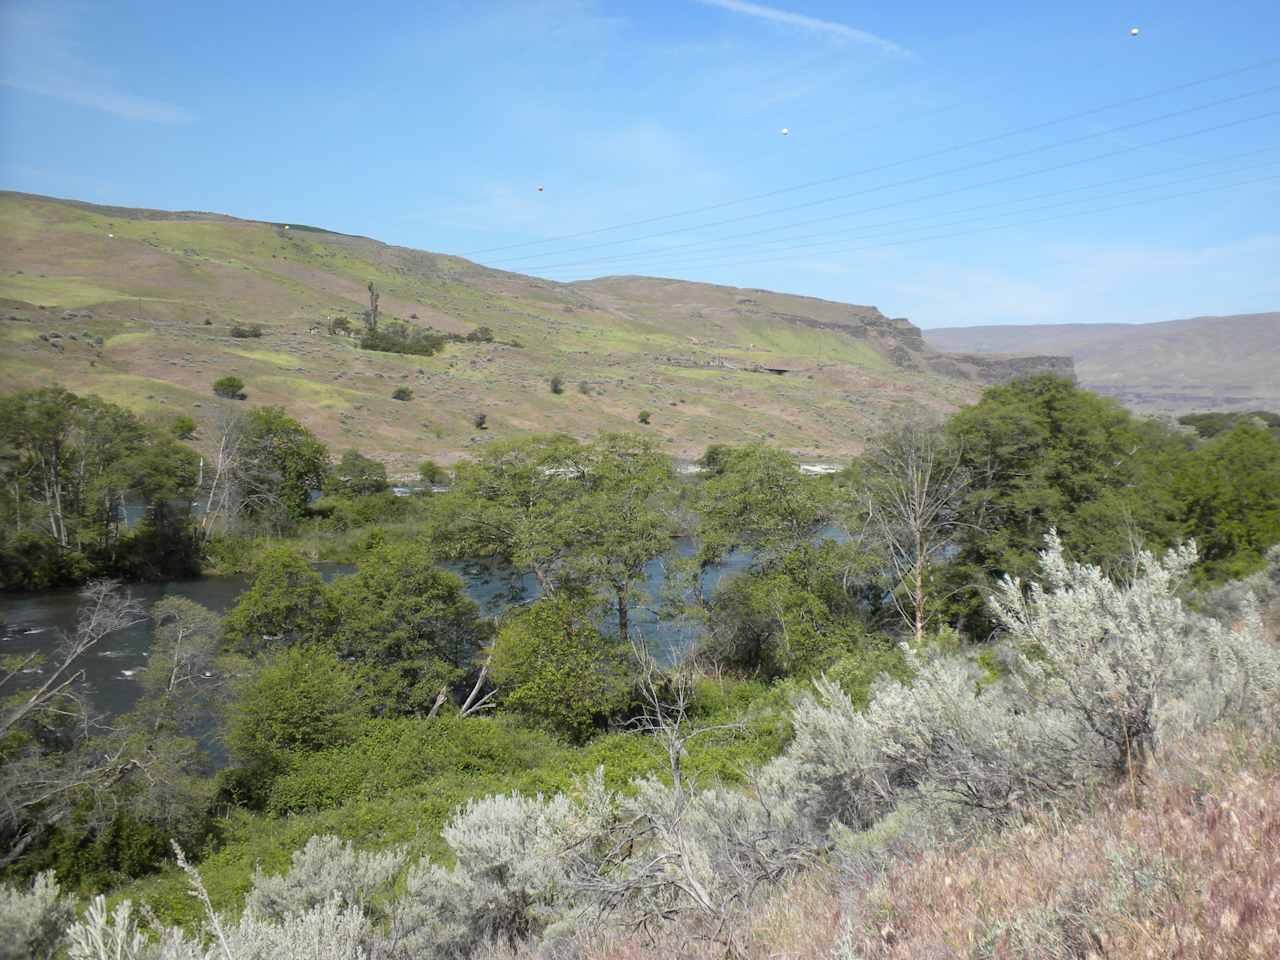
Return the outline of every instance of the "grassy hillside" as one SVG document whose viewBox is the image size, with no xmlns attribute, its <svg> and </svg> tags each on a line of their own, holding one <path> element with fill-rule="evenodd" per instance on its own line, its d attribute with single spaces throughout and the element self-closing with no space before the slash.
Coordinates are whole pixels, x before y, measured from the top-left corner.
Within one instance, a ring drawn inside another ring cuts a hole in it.
<svg viewBox="0 0 1280 960">
<path fill-rule="evenodd" d="M 976 381 L 927 373 L 925 345 L 910 322 L 886 318 L 873 307 L 649 278 L 612 278 L 565 285 L 487 269 L 458 258 L 407 249 L 309 227 L 240 220 L 221 215 L 132 210 L 4 192 L 0 200 L 0 387 L 7 390 L 59 383 L 159 417 L 187 413 L 206 426 L 220 409 L 210 383 L 231 373 L 245 380 L 248 404 L 282 404 L 336 450 L 353 446 L 387 461 L 393 475 L 409 473 L 424 456 L 453 461 L 481 439 L 555 429 L 579 435 L 634 426 L 641 409 L 675 456 L 696 457 L 710 442 L 766 438 L 813 457 L 848 455 L 873 428 L 925 411 L 944 411 L 977 396 Z M 431 358 L 361 352 L 352 338 L 327 335 L 325 319 L 344 314 L 359 328 L 370 280 L 380 289 L 382 315 L 460 335 L 488 325 L 498 343 L 453 343 Z M 262 323 L 263 338 L 239 341 L 228 335 L 233 323 Z M 547 382 L 556 373 L 566 381 L 563 395 L 552 395 Z M 401 384 L 414 390 L 408 403 L 390 399 Z M 473 427 L 476 413 L 487 414 L 487 432 Z"/>
<path fill-rule="evenodd" d="M 1280 408 L 1280 379 L 1274 372 L 1280 360 L 1280 313 L 1203 317 L 1149 324 L 1091 324 L 987 326 L 926 330 L 926 340 L 937 350 L 983 353 L 1049 353 L 1071 355 L 1081 385 L 1112 396 L 1139 410 L 1175 412 L 1214 409 Z"/>
</svg>

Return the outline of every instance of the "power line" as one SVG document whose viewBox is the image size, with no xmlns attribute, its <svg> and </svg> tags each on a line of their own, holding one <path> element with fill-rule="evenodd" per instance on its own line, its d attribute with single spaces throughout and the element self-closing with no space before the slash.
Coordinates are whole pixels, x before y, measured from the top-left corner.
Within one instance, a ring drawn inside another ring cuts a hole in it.
<svg viewBox="0 0 1280 960">
<path fill-rule="evenodd" d="M 1271 111 L 1169 136 L 1035 169 L 919 196 L 897 200 L 858 209 L 716 238 L 712 238 L 611 257 L 597 257 L 562 263 L 529 265 L 528 270 L 541 271 L 624 260 L 699 246 L 713 242 L 769 234 L 777 231 L 826 222 L 944 197 L 987 187 L 1000 185 L 1151 148 L 1267 119 L 1280 114 L 1279 110 Z"/>
<path fill-rule="evenodd" d="M 1274 159 L 1263 163 L 1212 171 L 1163 183 L 1151 184 L 1097 196 L 1076 198 L 1019 211 L 981 215 L 947 223 L 934 224 L 933 226 L 947 226 L 1005 216 L 1013 216 L 1136 193 L 1214 177 L 1272 166 L 1279 161 Z M 692 259 L 682 258 L 680 263 L 699 265 L 722 258 L 733 250 L 745 247 L 744 253 L 768 251 L 751 249 L 764 244 L 787 244 L 790 251 L 842 244 L 848 240 L 867 238 L 865 233 L 851 234 L 843 230 L 814 235 L 762 241 L 737 245 L 722 249 L 703 251 Z M 883 232 L 884 229 L 918 221 L 931 221 L 964 213 L 968 213 L 1101 187 L 1151 176 L 1157 174 L 1140 174 L 1129 177 L 1034 195 L 1014 200 L 1000 201 L 947 212 L 942 214 L 928 214 L 875 224 L 869 224 L 859 229 Z M 1159 172 L 1164 174 L 1203 165 L 1215 161 L 1204 161 L 1181 168 Z M 615 259 L 629 260 L 644 258 L 643 253 Z M 657 253 L 660 260 L 680 255 Z M 839 234 L 840 239 L 814 239 L 818 237 L 830 237 Z M 1263 150 L 1273 150 L 1278 148 L 1270 147 Z M 813 240 L 805 243 L 795 241 Z"/>
<path fill-rule="evenodd" d="M 533 254 L 495 261 L 500 264 L 510 264 L 525 260 L 557 256 L 631 243 L 741 222 L 826 204 L 901 186 L 906 186 L 936 178 L 969 171 L 1131 130 L 1280 90 L 1280 83 L 1215 100 L 1148 118 L 1003 155 L 843 194 L 826 197 L 707 223 L 673 228 L 640 236 L 596 243 L 553 253 Z"/>
<path fill-rule="evenodd" d="M 968 236 L 999 230 L 1020 228 L 1073 217 L 1110 212 L 1131 207 L 1186 198 L 1236 187 L 1280 180 L 1280 174 L 1196 190 L 1142 199 L 1097 209 L 1085 210 L 1051 216 L 1024 222 L 1018 222 L 956 232 L 901 239 L 851 248 L 847 253 L 852 253 L 944 239 Z M 714 264 L 702 264 L 706 266 L 746 265 L 777 262 L 793 259 L 794 255 L 789 253 L 781 256 L 747 260 L 732 260 Z"/>
<path fill-rule="evenodd" d="M 1134 104 L 1268 67 L 1280 62 L 1279 56 L 1146 93 L 989 136 L 948 146 L 937 150 L 827 178 L 810 181 L 748 196 L 666 214 L 556 236 L 480 249 L 460 254 L 469 257 L 573 239 L 700 214 L 882 171 L 983 145 Z"/>
</svg>

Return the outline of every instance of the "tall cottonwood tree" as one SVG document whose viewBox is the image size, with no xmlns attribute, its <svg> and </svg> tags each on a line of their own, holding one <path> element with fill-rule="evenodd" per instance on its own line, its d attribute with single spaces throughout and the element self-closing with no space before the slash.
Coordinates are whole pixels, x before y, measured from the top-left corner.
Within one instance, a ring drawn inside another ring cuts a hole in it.
<svg viewBox="0 0 1280 960">
<path fill-rule="evenodd" d="M 544 596 L 600 589 L 611 595 L 621 640 L 628 640 L 631 630 L 629 616 L 634 590 L 648 562 L 670 549 L 674 524 L 670 507 L 674 475 L 670 460 L 646 437 L 606 433 L 587 445 L 565 436 L 542 436 L 491 444 L 474 463 L 459 465 L 454 490 L 456 523 L 453 537 L 459 553 L 497 557 L 534 576 Z"/>
<path fill-rule="evenodd" d="M 674 474 L 670 459 L 660 452 L 649 437 L 607 433 L 587 446 L 579 479 L 582 490 L 567 504 L 565 538 L 575 546 L 566 565 L 573 575 L 590 584 L 600 584 L 612 594 L 620 643 L 630 642 L 629 612 L 634 586 L 643 580 L 646 564 L 669 550 L 675 530 L 671 508 Z"/>
</svg>

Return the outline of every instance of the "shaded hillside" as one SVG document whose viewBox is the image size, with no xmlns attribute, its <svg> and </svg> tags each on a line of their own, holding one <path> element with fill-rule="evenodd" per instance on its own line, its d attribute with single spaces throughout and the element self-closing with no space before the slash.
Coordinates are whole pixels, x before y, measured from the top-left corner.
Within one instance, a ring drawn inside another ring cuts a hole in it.
<svg viewBox="0 0 1280 960">
<path fill-rule="evenodd" d="M 1007 378 L 1008 368 L 946 362 L 940 376 L 917 328 L 872 308 L 764 292 L 646 278 L 609 278 L 566 285 L 484 268 L 468 261 L 300 225 L 248 221 L 217 214 L 139 210 L 0 193 L 0 388 L 13 389 L 58 383 L 162 417 L 186 412 L 206 426 L 229 401 L 214 398 L 210 384 L 226 374 L 243 378 L 248 404 L 282 403 L 335 449 L 358 447 L 404 475 L 423 457 L 453 459 L 483 438 L 554 429 L 581 436 L 634 426 L 642 409 L 675 456 L 698 456 L 708 443 L 767 439 L 818 458 L 853 453 L 870 431 L 904 417 L 947 410 L 976 397 L 981 381 Z M 453 342 L 432 357 L 363 352 L 352 337 L 329 334 L 329 320 L 342 316 L 359 329 L 371 281 L 378 287 L 382 316 L 460 336 L 488 326 L 495 342 Z M 235 324 L 262 324 L 261 339 L 231 338 Z M 566 382 L 563 394 L 553 394 L 547 384 L 557 374 Z M 390 398 L 399 385 L 413 390 L 411 401 Z M 486 433 L 473 426 L 480 413 L 488 417 Z"/>
<path fill-rule="evenodd" d="M 1149 324 L 1094 324 L 985 326 L 928 330 L 924 335 L 934 349 L 968 351 L 982 354 L 1047 353 L 1071 355 L 1081 385 L 1116 398 L 1139 410 L 1177 412 L 1212 409 L 1280 408 L 1280 313 L 1203 317 Z"/>
</svg>

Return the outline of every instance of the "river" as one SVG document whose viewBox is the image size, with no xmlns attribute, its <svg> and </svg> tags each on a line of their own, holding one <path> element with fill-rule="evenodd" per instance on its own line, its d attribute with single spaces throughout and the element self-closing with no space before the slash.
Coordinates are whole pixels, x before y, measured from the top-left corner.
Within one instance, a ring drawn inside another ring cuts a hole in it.
<svg viewBox="0 0 1280 960">
<path fill-rule="evenodd" d="M 105 638 L 77 664 L 83 671 L 94 710 L 109 717 L 129 711 L 142 693 L 136 678 L 149 653 L 154 625 L 148 620 Z M 0 656 L 39 652 L 53 658 L 65 632 L 74 631 L 78 604 L 77 591 L 69 589 L 26 594 L 0 594 Z M 697 637 L 697 628 L 692 623 L 658 619 L 655 598 L 665 579 L 665 565 L 656 559 L 645 568 L 648 597 L 642 594 L 631 614 L 631 625 L 659 659 L 668 662 L 678 658 Z M 521 577 L 501 565 L 472 562 L 445 565 L 463 579 L 465 590 L 486 615 L 497 615 L 514 604 L 534 599 L 538 592 L 532 576 Z M 196 579 L 131 585 L 127 588 L 148 608 L 163 597 L 180 596 L 196 602 L 221 615 L 231 608 L 248 583 L 242 576 L 213 576 Z M 749 554 L 732 554 L 724 564 L 705 572 L 703 587 L 709 591 L 726 575 L 747 567 Z M 316 564 L 316 568 L 327 581 L 354 571 L 354 566 L 339 564 Z M 680 540 L 676 552 L 688 556 L 694 548 L 689 540 Z M 615 629 L 612 618 L 603 619 L 603 630 Z"/>
</svg>

